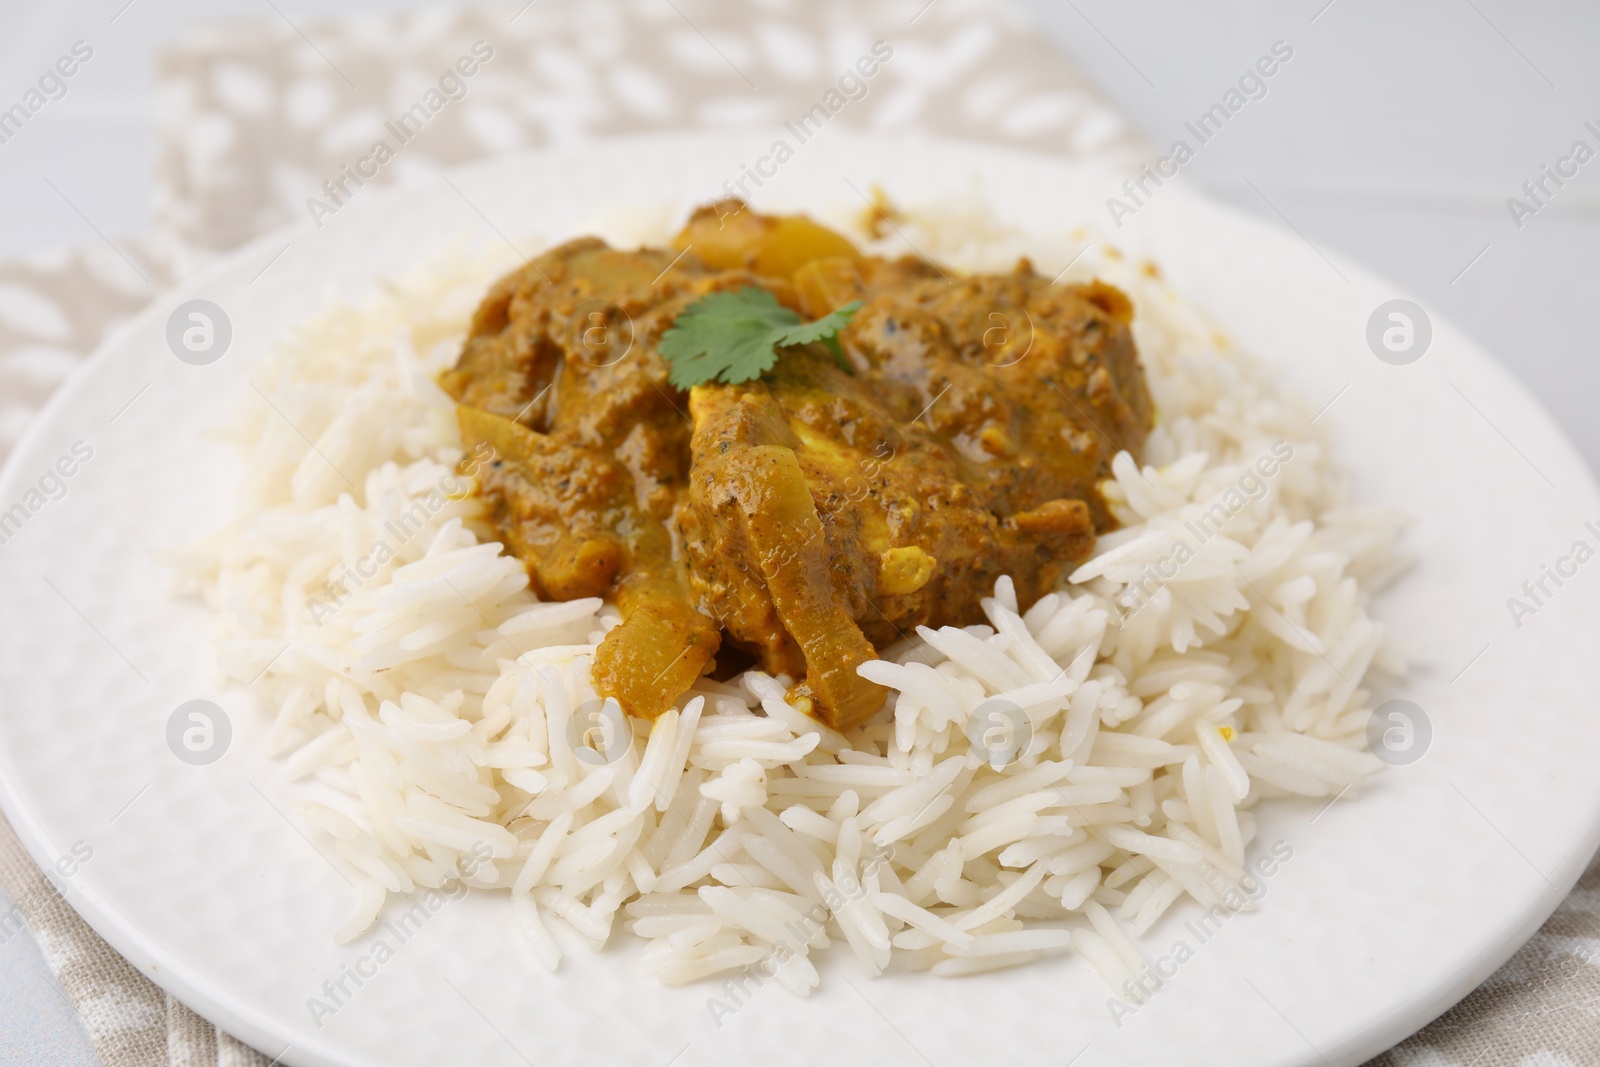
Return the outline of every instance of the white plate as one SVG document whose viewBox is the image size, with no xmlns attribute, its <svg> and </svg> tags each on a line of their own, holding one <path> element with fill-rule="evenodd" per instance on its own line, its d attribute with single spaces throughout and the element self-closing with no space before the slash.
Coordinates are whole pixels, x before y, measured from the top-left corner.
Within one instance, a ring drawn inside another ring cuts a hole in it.
<svg viewBox="0 0 1600 1067">
<path fill-rule="evenodd" d="M 1280 840 L 1293 850 L 1256 911 L 1237 914 L 1203 944 L 1178 908 L 1144 942 L 1153 961 L 1185 941 L 1194 954 L 1136 1015 L 1113 1022 L 1106 993 L 1075 956 L 960 982 L 907 973 L 868 981 L 832 952 L 821 992 L 805 1001 L 765 987 L 717 1026 L 707 1005 L 718 984 L 665 990 L 637 972 L 634 947 L 569 952 L 559 975 L 543 974 L 508 930 L 503 899 L 487 894 L 448 903 L 374 968 L 375 934 L 341 949 L 329 937 L 354 904 L 350 886 L 290 820 L 281 767 L 257 754 L 263 722 L 244 697 L 212 689 L 201 653 L 205 613 L 165 597 L 167 575 L 154 555 L 215 524 L 228 495 L 229 461 L 200 431 L 222 418 L 261 355 L 331 294 L 354 299 L 461 235 L 511 235 L 523 249 L 583 231 L 602 208 L 639 202 L 681 209 L 715 195 L 767 142 L 679 136 L 602 143 L 465 169 L 438 185 L 393 195 L 365 189 L 333 218 L 267 237 L 219 264 L 130 322 L 51 403 L 0 477 L 0 511 L 12 506 L 79 440 L 94 454 L 0 551 L 0 802 L 40 864 L 93 851 L 62 878 L 69 901 L 143 972 L 224 1028 L 287 1064 L 512 1064 L 931 1063 L 1270 1065 L 1360 1062 L 1420 1027 L 1487 976 L 1540 924 L 1573 883 L 1600 838 L 1600 718 L 1593 713 L 1600 686 L 1600 563 L 1590 562 L 1516 629 L 1505 601 L 1600 522 L 1595 486 L 1571 447 L 1516 382 L 1449 324 L 1436 318 L 1427 355 L 1408 367 L 1379 362 L 1364 340 L 1369 315 L 1398 292 L 1296 236 L 1199 200 L 1171 183 L 1117 235 L 1132 252 L 1154 256 L 1177 288 L 1207 307 L 1245 347 L 1279 364 L 1312 405 L 1326 404 L 1363 501 L 1407 507 L 1420 520 L 1407 539 L 1421 566 L 1379 603 L 1380 618 L 1428 648 L 1428 661 L 1402 694 L 1425 709 L 1434 735 L 1425 756 L 1335 804 L 1266 804 L 1257 854 Z M 871 140 L 829 129 L 761 190 L 765 206 L 852 208 L 875 181 L 903 200 L 979 186 L 1003 219 L 1045 233 L 1104 216 L 1109 177 L 1046 159 L 968 145 Z M 165 736 L 172 711 L 191 698 L 215 698 L 229 710 L 235 737 L 221 762 L 196 768 L 174 758 Z M 208 367 L 179 362 L 165 343 L 168 314 L 191 298 L 214 300 L 232 321 L 232 347 Z M 348 967 L 375 973 L 319 1028 L 307 1004 Z"/>
</svg>

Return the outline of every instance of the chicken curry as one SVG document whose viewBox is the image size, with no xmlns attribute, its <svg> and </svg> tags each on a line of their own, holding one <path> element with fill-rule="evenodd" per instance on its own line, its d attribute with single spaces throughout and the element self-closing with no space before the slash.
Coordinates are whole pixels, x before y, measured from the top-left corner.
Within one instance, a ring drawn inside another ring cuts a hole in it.
<svg viewBox="0 0 1600 1067">
<path fill-rule="evenodd" d="M 440 382 L 456 400 L 464 445 L 490 444 L 495 458 L 478 472 L 478 491 L 501 541 L 526 564 L 536 594 L 555 601 L 604 595 L 623 615 L 598 649 L 592 673 L 598 690 L 634 715 L 655 718 L 730 652 L 797 680 L 795 702 L 836 729 L 857 725 L 882 707 L 886 691 L 858 675 L 857 666 L 918 626 L 971 625 L 999 575 L 1011 575 L 1023 607 L 1055 588 L 1114 521 L 1098 489 L 1119 450 L 1141 457 L 1153 407 L 1131 335 L 1131 303 L 1109 284 L 1056 285 L 1021 260 L 1010 274 L 959 276 L 917 258 L 883 259 L 862 254 L 846 238 L 803 216 L 776 217 L 725 201 L 698 210 L 668 248 L 614 249 L 595 238 L 574 239 L 497 280 L 475 313 L 459 362 Z M 753 285 L 808 320 L 862 302 L 833 340 L 785 347 L 776 365 L 756 380 L 675 388 L 658 344 L 684 310 L 709 294 L 742 291 Z"/>
</svg>

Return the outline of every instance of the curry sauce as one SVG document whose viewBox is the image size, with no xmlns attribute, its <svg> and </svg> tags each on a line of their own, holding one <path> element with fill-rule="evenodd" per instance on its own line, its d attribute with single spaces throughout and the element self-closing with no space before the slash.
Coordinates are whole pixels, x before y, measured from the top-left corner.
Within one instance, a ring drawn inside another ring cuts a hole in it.
<svg viewBox="0 0 1600 1067">
<path fill-rule="evenodd" d="M 440 380 L 456 401 L 464 445 L 490 444 L 496 457 L 477 477 L 490 520 L 544 599 L 606 596 L 624 616 L 597 650 L 595 685 L 631 713 L 653 719 L 712 667 L 721 646 L 754 658 L 768 672 L 798 679 L 795 696 L 821 720 L 842 729 L 880 709 L 886 693 L 855 668 L 919 625 L 971 624 L 999 575 L 1011 575 L 1023 608 L 1056 587 L 1114 521 L 1098 489 L 1119 450 L 1141 456 L 1153 408 L 1131 335 L 1131 303 L 1108 284 L 1054 285 L 1023 260 L 1007 274 L 956 276 L 918 259 L 862 256 L 845 238 L 802 216 L 774 218 L 725 201 L 697 211 L 670 249 L 616 250 L 591 237 L 558 246 L 496 282 L 477 310 L 458 364 Z M 812 320 L 857 299 L 864 304 L 837 338 L 847 369 L 821 343 L 785 349 L 776 366 L 756 381 L 675 389 L 655 344 L 686 306 L 706 295 L 753 285 Z"/>
</svg>

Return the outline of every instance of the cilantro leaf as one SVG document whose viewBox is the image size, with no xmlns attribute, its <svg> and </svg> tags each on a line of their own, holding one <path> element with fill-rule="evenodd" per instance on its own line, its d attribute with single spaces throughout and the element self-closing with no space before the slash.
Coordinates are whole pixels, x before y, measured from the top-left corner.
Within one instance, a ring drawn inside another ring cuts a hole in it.
<svg viewBox="0 0 1600 1067">
<path fill-rule="evenodd" d="M 845 370 L 851 369 L 838 349 L 835 337 L 861 305 L 857 300 L 811 323 L 803 323 L 795 312 L 779 304 L 772 293 L 752 285 L 736 291 L 712 293 L 689 305 L 659 339 L 658 350 L 670 365 L 669 379 L 674 386 L 685 390 L 713 380 L 731 384 L 757 379 L 776 364 L 778 347 L 826 341 Z"/>
<path fill-rule="evenodd" d="M 797 345 L 832 339 L 837 332 L 842 330 L 862 305 L 862 301 L 853 301 L 813 322 L 796 326 L 786 332 L 785 339 L 776 343 L 783 345 Z"/>
</svg>

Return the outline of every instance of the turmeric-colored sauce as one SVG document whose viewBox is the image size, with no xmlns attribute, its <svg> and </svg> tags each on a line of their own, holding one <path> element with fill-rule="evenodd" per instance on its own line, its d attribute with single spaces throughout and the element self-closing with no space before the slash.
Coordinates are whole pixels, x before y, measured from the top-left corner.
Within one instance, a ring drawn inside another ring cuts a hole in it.
<svg viewBox="0 0 1600 1067">
<path fill-rule="evenodd" d="M 440 382 L 456 398 L 464 445 L 490 444 L 495 458 L 479 471 L 478 490 L 503 541 L 526 564 L 537 595 L 555 600 L 604 595 L 625 619 L 602 642 L 593 668 L 597 688 L 633 714 L 653 718 L 671 705 L 728 648 L 797 680 L 797 697 L 828 725 L 848 729 L 881 708 L 886 691 L 856 674 L 857 666 L 918 625 L 971 624 L 999 575 L 1010 574 L 1024 607 L 1054 588 L 1114 522 L 1097 488 L 1121 449 L 1140 457 L 1153 410 L 1130 332 L 1132 305 L 1108 284 L 1053 285 L 1022 260 L 1010 274 L 958 276 L 917 259 L 864 257 L 846 238 L 802 216 L 773 218 L 726 200 L 697 211 L 670 248 L 621 251 L 590 237 L 558 246 L 496 282 L 475 314 L 459 363 Z M 655 345 L 683 308 L 708 293 L 758 285 L 810 320 L 858 299 L 865 303 L 838 337 L 849 371 L 821 344 L 785 348 L 776 366 L 756 381 L 675 389 Z"/>
</svg>

